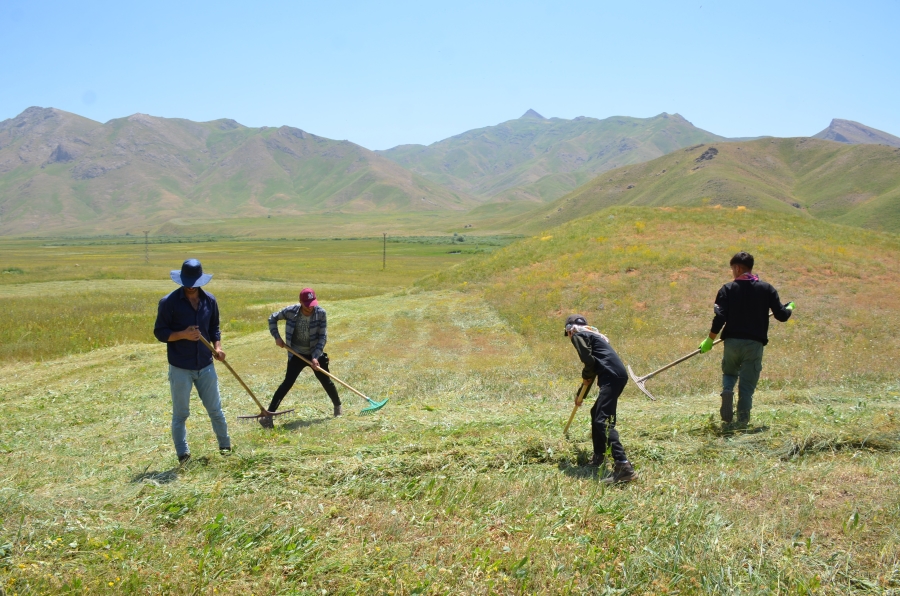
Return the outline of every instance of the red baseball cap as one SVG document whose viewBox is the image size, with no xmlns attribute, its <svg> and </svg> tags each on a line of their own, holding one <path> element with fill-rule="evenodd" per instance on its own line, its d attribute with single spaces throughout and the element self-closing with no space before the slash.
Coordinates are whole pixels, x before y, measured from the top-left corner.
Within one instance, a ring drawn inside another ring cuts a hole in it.
<svg viewBox="0 0 900 596">
<path fill-rule="evenodd" d="M 301 304 L 305 307 L 310 307 L 317 306 L 318 303 L 315 292 L 310 288 L 304 288 L 300 293 L 299 297 Z"/>
</svg>

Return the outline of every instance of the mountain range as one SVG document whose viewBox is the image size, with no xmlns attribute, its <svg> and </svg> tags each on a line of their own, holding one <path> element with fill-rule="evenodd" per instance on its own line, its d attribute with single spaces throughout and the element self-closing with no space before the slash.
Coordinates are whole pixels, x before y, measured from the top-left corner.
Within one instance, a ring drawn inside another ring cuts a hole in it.
<svg viewBox="0 0 900 596">
<path fill-rule="evenodd" d="M 544 202 L 555 199 L 585 183 L 601 172 L 621 166 L 647 161 L 686 146 L 726 139 L 695 127 L 680 115 L 664 113 L 651 118 L 612 117 L 601 120 L 582 116 L 574 119 L 545 118 L 531 109 L 519 118 L 493 126 L 472 130 L 430 145 L 402 145 L 380 153 L 426 178 L 453 190 L 487 201 L 524 201 Z"/>
<path fill-rule="evenodd" d="M 0 122 L 0 233 L 79 229 L 124 229 L 147 225 L 151 226 L 179 217 L 229 217 L 271 215 L 296 215 L 311 211 L 465 210 L 477 204 L 472 198 L 445 189 L 354 143 L 323 138 L 296 128 L 249 128 L 227 119 L 201 123 L 137 114 L 102 124 L 53 108 L 29 108 L 17 117 Z"/>
<path fill-rule="evenodd" d="M 0 123 L 0 234 L 103 233 L 160 229 L 176 221 L 182 230 L 192 221 L 243 218 L 300 218 L 331 213 L 340 218 L 427 214 L 440 218 L 453 213 L 510 226 L 555 219 L 572 204 L 695 204 L 705 198 L 724 204 L 735 202 L 772 209 L 787 209 L 869 227 L 900 230 L 890 214 L 897 200 L 891 190 L 900 173 L 887 145 L 900 145 L 899 138 L 852 121 L 836 120 L 817 136 L 826 140 L 764 138 L 754 141 L 730 139 L 699 129 L 677 114 L 663 114 L 650 118 L 545 118 L 531 109 L 518 119 L 464 133 L 429 145 L 406 145 L 374 152 L 348 141 L 331 140 L 289 126 L 250 128 L 228 119 L 200 122 L 138 114 L 101 123 L 56 109 L 34 107 Z M 703 148 L 718 154 L 676 176 L 660 174 L 681 172 L 689 160 L 683 154 Z M 699 170 L 717 175 L 698 185 Z M 824 179 L 829 188 L 805 192 Z M 628 179 L 632 187 L 623 189 L 612 184 Z"/>
</svg>

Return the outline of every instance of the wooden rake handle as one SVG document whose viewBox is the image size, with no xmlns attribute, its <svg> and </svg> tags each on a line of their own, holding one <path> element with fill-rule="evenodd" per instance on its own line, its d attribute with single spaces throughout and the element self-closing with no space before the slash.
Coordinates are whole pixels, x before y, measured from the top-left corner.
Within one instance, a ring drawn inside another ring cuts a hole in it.
<svg viewBox="0 0 900 596">
<path fill-rule="evenodd" d="M 577 399 L 574 407 L 566 424 L 564 428 L 564 435 L 567 435 L 570 426 L 576 414 L 578 409 L 582 403 L 586 395 L 593 383 L 590 385 L 584 385 Z"/>
<path fill-rule="evenodd" d="M 666 370 L 691 358 L 701 353 L 699 348 L 694 351 L 642 377 L 635 382 L 643 382 Z M 714 346 L 724 341 L 724 338 L 720 338 L 715 340 L 712 345 Z M 768 317 L 771 317 L 775 314 L 770 312 Z"/>
<path fill-rule="evenodd" d="M 261 413 L 266 414 L 270 414 L 262 405 L 253 392 L 226 360 L 220 360 L 228 369 L 248 393 L 260 409 Z M 215 347 L 201 335 L 200 340 L 213 354 L 217 353 Z"/>
<path fill-rule="evenodd" d="M 284 348 L 293 355 L 299 358 L 313 368 L 314 371 L 318 370 L 333 380 L 336 381 L 345 387 L 366 400 L 371 403 L 374 403 L 374 401 L 342 380 L 322 368 L 317 369 L 313 367 L 312 362 L 292 349 L 285 343 Z"/>
</svg>

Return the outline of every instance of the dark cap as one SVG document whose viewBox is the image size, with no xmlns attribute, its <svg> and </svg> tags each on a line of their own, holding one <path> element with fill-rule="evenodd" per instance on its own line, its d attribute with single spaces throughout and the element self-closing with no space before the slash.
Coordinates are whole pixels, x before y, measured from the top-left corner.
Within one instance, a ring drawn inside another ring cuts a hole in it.
<svg viewBox="0 0 900 596">
<path fill-rule="evenodd" d="M 587 325 L 586 319 L 581 315 L 577 314 L 573 314 L 568 316 L 565 323 L 567 328 L 571 325 Z M 567 336 L 568 334 L 567 330 L 564 330 L 564 336 Z"/>
</svg>

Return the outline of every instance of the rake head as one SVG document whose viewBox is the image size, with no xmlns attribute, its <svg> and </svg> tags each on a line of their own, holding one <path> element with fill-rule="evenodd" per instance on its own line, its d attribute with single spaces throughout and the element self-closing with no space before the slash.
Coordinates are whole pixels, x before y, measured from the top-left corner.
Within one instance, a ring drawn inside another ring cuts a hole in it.
<svg viewBox="0 0 900 596">
<path fill-rule="evenodd" d="M 363 415 L 369 414 L 381 409 L 381 408 L 385 406 L 388 401 L 388 399 L 379 402 L 366 398 L 370 405 L 360 411 L 360 414 Z"/>
<path fill-rule="evenodd" d="M 257 420 L 263 418 L 272 418 L 292 413 L 295 409 L 287 409 L 289 410 L 276 411 L 278 412 L 260 411 L 257 415 L 238 416 L 239 421 L 250 421 Z"/>
<path fill-rule="evenodd" d="M 645 383 L 648 377 L 637 377 L 630 366 L 631 365 L 627 365 L 627 370 L 631 378 L 637 386 L 641 392 L 643 392 L 651 401 L 656 401 L 656 398 L 649 392 L 645 386 Z"/>
</svg>

